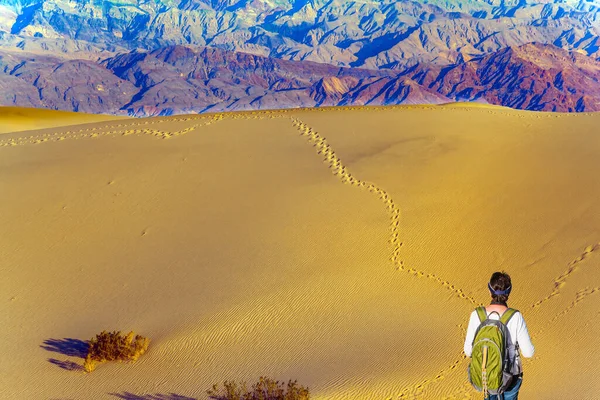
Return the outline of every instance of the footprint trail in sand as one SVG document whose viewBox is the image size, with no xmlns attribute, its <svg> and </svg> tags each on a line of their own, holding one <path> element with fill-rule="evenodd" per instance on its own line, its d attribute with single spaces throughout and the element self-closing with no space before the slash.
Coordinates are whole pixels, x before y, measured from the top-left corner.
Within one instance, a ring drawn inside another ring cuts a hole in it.
<svg viewBox="0 0 600 400">
<path fill-rule="evenodd" d="M 137 127 L 150 125 L 159 123 L 159 119 L 153 120 L 148 120 L 141 122 L 130 122 L 112 125 L 113 130 L 104 130 L 105 125 L 94 126 L 94 127 L 63 131 L 51 133 L 37 134 L 24 137 L 8 138 L 0 140 L 0 147 L 9 146 L 15 146 L 56 142 L 67 140 L 72 140 L 94 138 L 110 136 L 148 135 L 163 139 L 167 139 L 184 135 L 202 126 L 206 126 L 221 120 L 224 118 L 223 114 L 216 114 L 210 117 L 203 117 L 197 118 L 193 117 L 177 118 L 171 119 L 172 122 L 182 122 L 196 120 L 200 121 L 179 131 L 166 131 L 154 129 L 148 127 L 138 128 Z"/>
<path fill-rule="evenodd" d="M 476 301 L 462 290 L 434 273 L 428 272 L 405 266 L 403 261 L 400 258 L 400 250 L 403 244 L 400 240 L 399 226 L 400 222 L 400 210 L 391 197 L 386 191 L 373 183 L 366 182 L 358 179 L 351 174 L 341 160 L 335 153 L 326 139 L 306 124 L 296 118 L 292 117 L 292 123 L 298 130 L 302 136 L 306 138 L 316 148 L 317 154 L 321 155 L 324 162 L 328 164 L 333 174 L 339 178 L 342 182 L 370 192 L 375 194 L 385 205 L 391 220 L 390 228 L 391 234 L 390 242 L 393 247 L 392 254 L 390 260 L 396 270 L 406 272 L 420 278 L 426 278 L 434 281 L 441 285 L 458 297 L 467 300 L 473 305 L 479 305 Z"/>
<path fill-rule="evenodd" d="M 554 286 L 552 291 L 549 295 L 533 304 L 530 308 L 536 308 L 545 302 L 556 296 L 560 294 L 560 290 L 566 283 L 569 277 L 577 270 L 580 263 L 585 260 L 594 252 L 600 249 L 600 243 L 586 247 L 583 253 L 575 259 L 568 264 L 567 269 L 563 274 L 556 278 L 554 282 Z"/>
</svg>

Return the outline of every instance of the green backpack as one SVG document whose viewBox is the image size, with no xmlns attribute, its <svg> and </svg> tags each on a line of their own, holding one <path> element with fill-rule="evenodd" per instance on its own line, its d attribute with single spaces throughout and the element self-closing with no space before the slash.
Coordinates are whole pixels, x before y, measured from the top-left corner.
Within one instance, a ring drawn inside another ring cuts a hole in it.
<svg viewBox="0 0 600 400">
<path fill-rule="evenodd" d="M 487 315 L 484 307 L 478 307 L 476 310 L 480 320 L 480 324 L 475 334 L 470 364 L 468 368 L 469 379 L 474 388 L 479 391 L 483 391 L 485 396 L 492 395 L 501 395 L 511 383 L 513 378 L 509 357 L 507 344 L 508 332 L 507 325 L 512 316 L 519 311 L 510 308 L 505 311 L 499 320 L 489 319 Z"/>
</svg>

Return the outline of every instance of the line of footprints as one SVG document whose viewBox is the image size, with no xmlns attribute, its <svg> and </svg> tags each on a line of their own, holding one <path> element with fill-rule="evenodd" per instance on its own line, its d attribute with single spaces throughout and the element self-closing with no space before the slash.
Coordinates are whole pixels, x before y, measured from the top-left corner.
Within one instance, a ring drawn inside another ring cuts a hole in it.
<svg viewBox="0 0 600 400">
<path fill-rule="evenodd" d="M 560 293 L 560 289 L 565 285 L 566 281 L 571 274 L 577 270 L 578 264 L 585 260 L 587 258 L 595 251 L 600 250 L 600 243 L 596 243 L 598 244 L 588 246 L 581 255 L 572 261 L 568 264 L 567 269 L 562 275 L 555 279 L 553 291 L 549 295 L 533 304 L 531 308 L 536 308 L 553 297 L 558 295 Z"/>
<path fill-rule="evenodd" d="M 144 118 L 137 122 L 128 121 L 120 124 L 101 126 L 96 125 L 92 127 L 73 130 L 62 131 L 51 133 L 38 133 L 30 136 L 14 138 L 8 138 L 0 141 L 0 147 L 9 146 L 15 146 L 31 144 L 38 144 L 61 141 L 69 139 L 79 139 L 94 138 L 115 135 L 120 135 L 124 136 L 133 135 L 148 135 L 163 139 L 184 135 L 199 127 L 210 125 L 215 122 L 223 120 L 226 118 L 233 119 L 273 119 L 286 117 L 284 112 L 288 110 L 279 110 L 277 111 L 257 111 L 227 115 L 222 113 L 198 116 L 172 117 L 167 120 L 159 118 Z M 149 128 L 148 125 L 171 122 L 184 122 L 196 120 L 199 122 L 187 128 L 177 131 L 165 131 Z M 104 131 L 107 126 L 113 128 L 112 130 Z"/>
<path fill-rule="evenodd" d="M 549 295 L 533 304 L 531 308 L 538 308 L 540 305 L 554 297 L 559 295 L 561 290 L 565 285 L 568 278 L 578 269 L 578 265 L 589 257 L 590 257 L 593 252 L 600 250 L 600 243 L 586 247 L 582 254 L 568 264 L 565 272 L 555 279 L 553 290 Z M 575 299 L 564 309 L 558 313 L 543 326 L 538 328 L 536 332 L 531 335 L 533 340 L 540 332 L 547 332 L 551 324 L 552 324 L 561 317 L 573 310 L 577 305 L 591 295 L 600 292 L 600 287 L 585 287 L 585 288 L 578 290 L 575 295 Z"/>
<path fill-rule="evenodd" d="M 463 354 L 460 358 L 456 359 L 450 366 L 442 370 L 434 377 L 430 379 L 425 379 L 419 383 L 415 385 L 406 388 L 395 398 L 404 400 L 413 399 L 417 399 L 421 395 L 422 395 L 426 387 L 434 383 L 438 382 L 442 380 L 448 375 L 460 366 L 466 358 L 466 355 Z M 391 400 L 392 398 L 391 396 L 386 400 Z"/>
<path fill-rule="evenodd" d="M 392 198 L 386 191 L 374 184 L 360 180 L 353 176 L 332 149 L 327 140 L 306 124 L 296 118 L 292 117 L 292 123 L 299 131 L 301 136 L 305 137 L 316 149 L 317 153 L 322 157 L 324 162 L 327 163 L 333 174 L 339 178 L 343 183 L 352 185 L 375 194 L 385 205 L 390 216 L 391 222 L 390 226 L 391 234 L 390 243 L 394 246 L 390 260 L 397 271 L 404 271 L 418 277 L 425 277 L 437 282 L 457 296 L 470 302 L 474 305 L 479 304 L 471 297 L 466 295 L 464 291 L 433 273 L 424 272 L 411 267 L 406 267 L 400 257 L 400 249 L 403 244 L 399 239 L 400 210 L 395 204 Z"/>
<path fill-rule="evenodd" d="M 61 131 L 52 133 L 46 133 L 22 137 L 0 140 L 0 147 L 7 146 L 14 146 L 32 144 L 37 144 L 62 141 L 70 139 L 77 139 L 94 138 L 106 136 L 117 135 L 127 136 L 130 135 L 148 135 L 163 139 L 184 135 L 202 126 L 205 126 L 224 119 L 224 114 L 215 114 L 210 117 L 178 118 L 169 120 L 173 122 L 181 122 L 190 121 L 196 119 L 198 122 L 188 127 L 178 131 L 164 131 L 147 127 L 135 128 L 136 127 L 155 124 L 161 122 L 159 119 L 152 120 L 148 120 L 141 122 L 129 122 L 111 126 L 115 129 L 104 131 L 102 126 L 97 126 L 89 128 L 84 128 L 76 130 Z"/>
</svg>

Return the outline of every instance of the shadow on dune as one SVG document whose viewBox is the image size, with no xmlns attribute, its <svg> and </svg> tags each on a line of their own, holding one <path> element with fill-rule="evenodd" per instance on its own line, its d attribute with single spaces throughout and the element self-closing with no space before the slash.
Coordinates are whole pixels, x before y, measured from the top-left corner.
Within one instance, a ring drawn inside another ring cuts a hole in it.
<svg viewBox="0 0 600 400">
<path fill-rule="evenodd" d="M 87 341 L 77 339 L 69 338 L 62 339 L 51 339 L 45 340 L 43 345 L 39 346 L 47 351 L 56 352 L 68 356 L 74 357 L 85 358 L 87 355 L 89 345 Z"/>
<path fill-rule="evenodd" d="M 111 395 L 124 400 L 198 400 L 195 398 L 189 397 L 172 393 L 168 394 L 157 394 L 141 395 L 137 395 L 127 392 L 121 393 L 108 393 Z"/>
<path fill-rule="evenodd" d="M 70 371 L 82 371 L 84 370 L 83 366 L 72 361 L 62 361 L 57 359 L 51 358 L 50 357 L 47 361 L 63 369 Z"/>
</svg>

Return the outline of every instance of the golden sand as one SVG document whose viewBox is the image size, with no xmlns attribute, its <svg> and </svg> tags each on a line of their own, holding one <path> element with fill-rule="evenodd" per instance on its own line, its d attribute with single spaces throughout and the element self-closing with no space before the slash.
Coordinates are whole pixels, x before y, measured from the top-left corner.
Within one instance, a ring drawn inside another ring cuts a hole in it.
<svg viewBox="0 0 600 400">
<path fill-rule="evenodd" d="M 127 118 L 108 115 L 100 115 L 70 112 L 28 108 L 14 107 L 0 107 L 0 134 L 14 132 L 59 127 L 70 125 L 90 123 L 122 119 Z"/>
<path fill-rule="evenodd" d="M 545 114 L 480 107 L 428 106 L 324 109 L 205 115 L 115 121 L 3 135 L 0 139 L 0 190 L 4 204 L 0 219 L 0 292 L 3 296 L 0 308 L 0 385 L 3 399 L 144 399 L 206 398 L 205 390 L 226 379 L 256 380 L 262 374 L 281 380 L 294 379 L 309 387 L 314 399 L 479 399 L 468 383 L 462 347 L 468 317 L 474 306 L 488 301 L 487 280 L 496 269 L 510 272 L 514 286 L 510 305 L 523 311 L 536 347 L 535 357 L 525 363 L 523 399 L 593 399 L 600 391 L 596 370 L 600 355 L 588 346 L 600 327 L 600 206 L 598 114 Z M 153 340 L 147 353 L 134 364 L 102 364 L 91 374 L 82 374 L 73 363 L 81 364 L 80 349 L 64 339 L 86 340 L 103 330 L 134 330 Z"/>
</svg>

